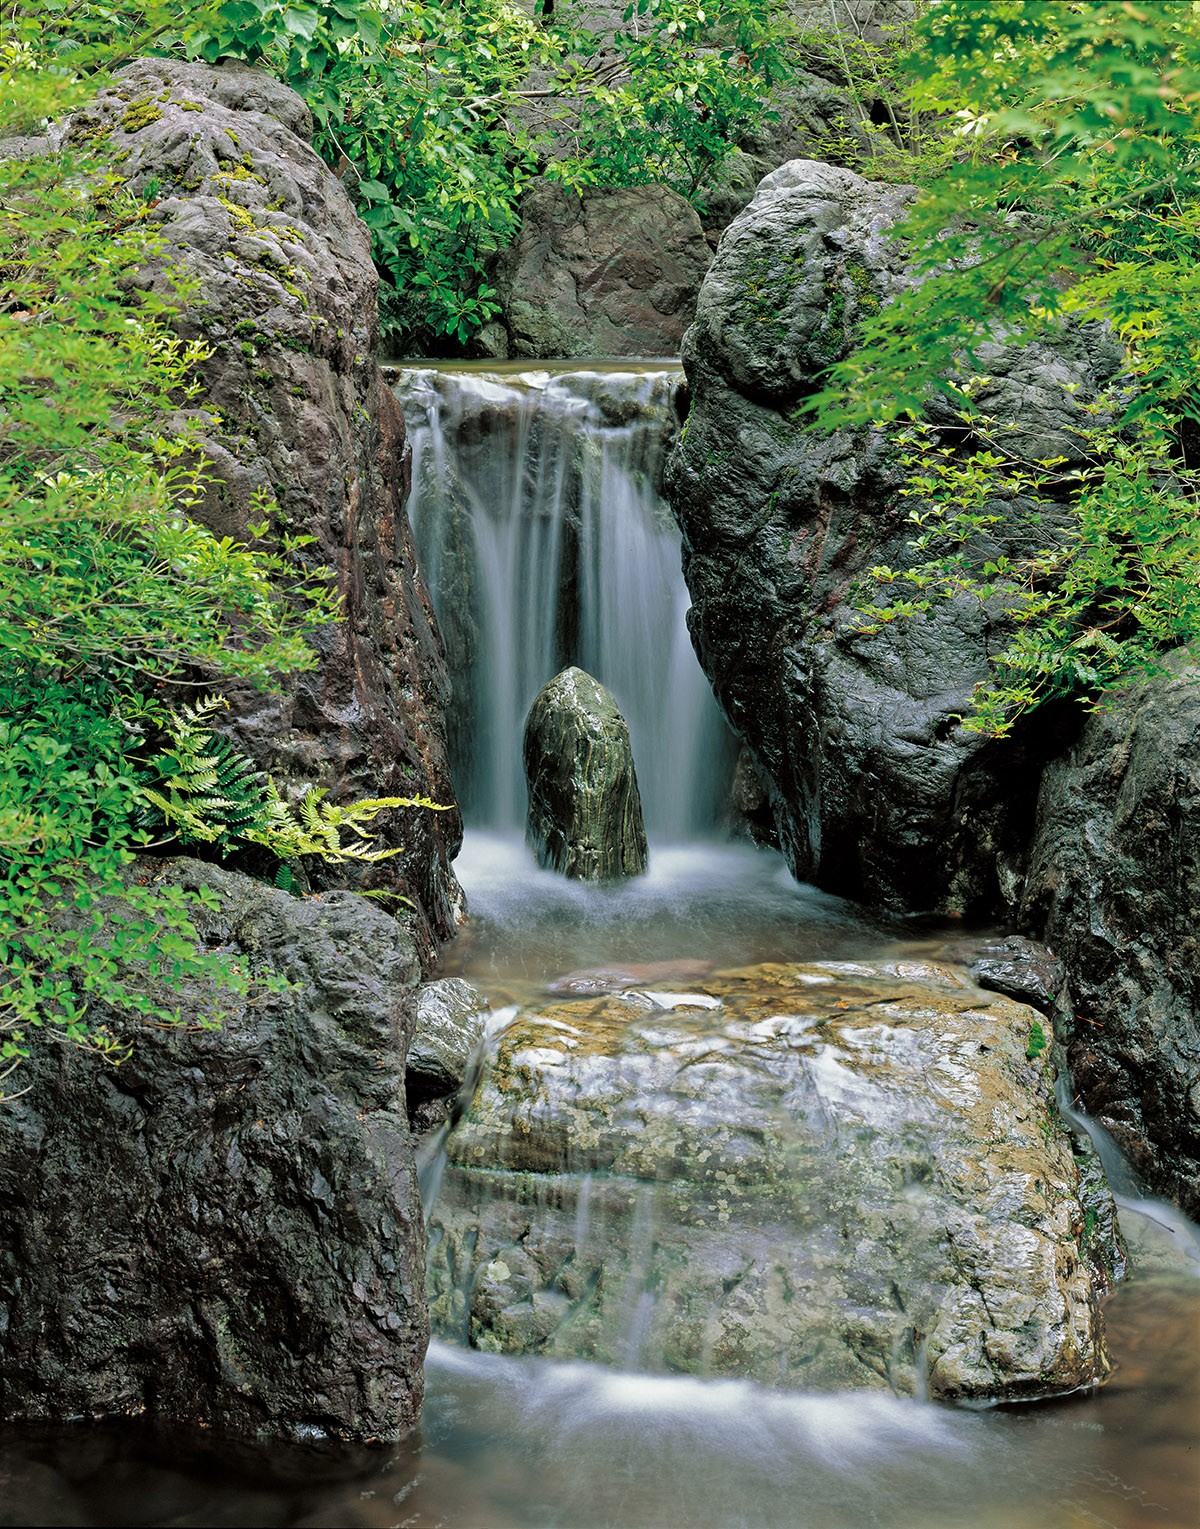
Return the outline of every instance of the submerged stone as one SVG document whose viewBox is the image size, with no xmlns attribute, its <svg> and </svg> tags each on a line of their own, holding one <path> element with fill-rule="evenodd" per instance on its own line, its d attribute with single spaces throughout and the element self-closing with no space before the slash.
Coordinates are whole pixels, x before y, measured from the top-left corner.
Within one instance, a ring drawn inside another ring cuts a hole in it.
<svg viewBox="0 0 1200 1529">
<path fill-rule="evenodd" d="M 524 759 L 529 791 L 527 837 L 541 864 L 581 880 L 604 880 L 641 874 L 647 865 L 647 844 L 628 728 L 610 692 L 585 671 L 573 666 L 561 672 L 542 689 L 530 708 L 524 733 Z"/>
<path fill-rule="evenodd" d="M 1112 1219 L 1101 1215 L 1054 1107 L 1045 1017 L 998 995 L 980 993 L 949 968 L 914 962 L 755 967 L 703 976 L 691 992 L 645 989 L 563 1002 L 518 1015 L 451 1144 L 441 1198 L 431 1218 L 430 1295 L 435 1324 L 481 1349 L 756 1380 L 799 1389 L 879 1388 L 952 1400 L 1045 1396 L 1095 1384 L 1108 1372 L 1098 1301 L 1107 1287 Z"/>
</svg>

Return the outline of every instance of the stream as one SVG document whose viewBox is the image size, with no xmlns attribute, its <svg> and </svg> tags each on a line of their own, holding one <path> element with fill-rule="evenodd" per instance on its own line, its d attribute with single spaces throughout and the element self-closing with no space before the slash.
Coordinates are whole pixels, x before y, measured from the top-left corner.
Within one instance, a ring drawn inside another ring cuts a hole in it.
<svg viewBox="0 0 1200 1529">
<path fill-rule="evenodd" d="M 546 999 L 567 974 L 619 967 L 670 973 L 754 963 L 945 958 L 964 930 L 880 917 L 792 880 L 777 854 L 729 836 L 726 805 L 737 751 L 689 650 L 677 536 L 657 493 L 678 371 L 666 363 L 634 369 L 422 367 L 403 374 L 397 389 L 413 439 L 413 523 L 457 681 L 450 737 L 469 830 L 457 865 L 472 917 L 445 955 L 444 973 L 469 977 L 499 1014 Z M 885 1529 L 1188 1529 L 1200 1520 L 1200 1238 L 1177 1212 L 1144 1197 L 1101 1141 L 1130 1253 L 1129 1274 L 1105 1303 L 1113 1375 L 1101 1389 L 1049 1402 L 967 1410 L 874 1391 L 820 1393 L 768 1389 L 754 1383 L 478 1352 L 436 1335 L 428 1354 L 426 1406 L 419 1432 L 396 1448 L 232 1445 L 206 1433 L 115 1423 L 73 1428 L 7 1427 L 0 1435 L 0 1524 L 405 1526 L 409 1529 Z M 524 844 L 520 732 L 532 694 L 567 662 L 578 662 L 613 690 L 629 722 L 652 848 L 648 875 L 621 886 L 583 886 L 538 868 Z M 437 1150 L 426 1147 L 431 1194 L 437 1185 Z"/>
</svg>

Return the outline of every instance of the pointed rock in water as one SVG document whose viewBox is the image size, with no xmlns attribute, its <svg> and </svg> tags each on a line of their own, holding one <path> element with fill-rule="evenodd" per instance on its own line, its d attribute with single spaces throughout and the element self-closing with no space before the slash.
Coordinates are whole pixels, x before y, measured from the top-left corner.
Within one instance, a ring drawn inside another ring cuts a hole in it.
<svg viewBox="0 0 1200 1529">
<path fill-rule="evenodd" d="M 609 691 L 584 671 L 574 666 L 561 672 L 541 690 L 530 708 L 524 733 L 524 762 L 529 791 L 527 838 L 541 864 L 576 879 L 603 880 L 640 874 L 647 868 L 647 843 L 627 724 Z"/>
</svg>

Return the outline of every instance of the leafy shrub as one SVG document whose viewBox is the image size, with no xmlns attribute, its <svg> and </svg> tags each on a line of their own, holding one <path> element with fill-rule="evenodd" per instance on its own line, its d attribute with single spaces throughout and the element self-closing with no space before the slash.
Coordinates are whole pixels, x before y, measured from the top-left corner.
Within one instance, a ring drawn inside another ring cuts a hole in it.
<svg viewBox="0 0 1200 1529">
<path fill-rule="evenodd" d="M 226 702 L 220 697 L 210 697 L 194 707 L 182 707 L 167 720 L 168 748 L 152 755 L 135 791 L 141 804 L 150 810 L 150 829 L 164 828 L 182 845 L 211 845 L 226 855 L 248 845 L 261 846 L 289 870 L 289 886 L 295 882 L 294 862 L 308 855 L 334 862 L 349 860 L 378 861 L 402 852 L 400 848 L 375 849 L 364 835 L 367 824 L 385 810 L 418 807 L 439 811 L 448 810 L 426 798 L 391 797 L 363 799 L 342 806 L 329 802 L 323 789 L 310 787 L 295 806 L 283 801 L 273 781 L 207 724 Z M 342 838 L 344 831 L 356 836 L 347 841 Z"/>
<path fill-rule="evenodd" d="M 914 529 L 911 567 L 877 569 L 877 578 L 900 593 L 867 598 L 865 627 L 919 614 L 935 599 L 974 597 L 996 617 L 994 675 L 978 689 L 968 727 L 1003 735 L 1019 716 L 1054 696 L 1072 695 L 1092 706 L 1113 688 L 1155 672 L 1166 649 L 1194 646 L 1200 636 L 1200 432 L 1200 330 L 1196 301 L 1200 246 L 1200 177 L 1195 104 L 1200 98 L 1200 14 L 1184 0 L 1058 6 L 1037 0 L 942 0 L 918 20 L 909 67 L 911 108 L 939 114 L 959 153 L 926 186 L 898 230 L 917 281 L 862 325 L 862 348 L 830 369 L 828 384 L 807 406 L 826 428 L 910 421 L 906 459 Z M 981 417 L 965 377 L 984 372 L 980 342 L 1010 345 L 1086 322 L 1106 323 L 1126 347 L 1126 362 L 1108 397 L 1080 416 L 1076 444 L 1082 465 L 1022 461 L 1003 425 Z M 1021 557 L 997 557 L 986 531 L 1014 515 L 1034 529 L 1033 551 Z M 958 420 L 957 447 L 920 423 L 931 391 L 952 399 Z"/>
</svg>

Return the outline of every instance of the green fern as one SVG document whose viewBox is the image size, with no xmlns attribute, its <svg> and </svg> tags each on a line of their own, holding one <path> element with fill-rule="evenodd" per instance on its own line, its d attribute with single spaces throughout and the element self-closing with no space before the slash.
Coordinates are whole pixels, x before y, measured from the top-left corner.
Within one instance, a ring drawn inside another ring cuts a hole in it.
<svg viewBox="0 0 1200 1529">
<path fill-rule="evenodd" d="M 212 844 L 225 854 L 260 826 L 271 781 L 227 741 L 213 732 L 208 724 L 217 710 L 228 703 L 217 697 L 209 697 L 193 707 L 180 708 L 167 732 L 171 746 L 151 759 L 152 784 L 142 780 L 138 792 L 149 809 L 149 827 L 166 827 L 182 844 Z"/>
<path fill-rule="evenodd" d="M 141 782 L 138 789 L 155 825 L 167 828 L 182 844 L 212 843 L 223 856 L 250 843 L 265 849 L 281 863 L 274 880 L 284 890 L 294 891 L 300 883 L 292 864 L 308 855 L 328 862 L 381 861 L 402 852 L 402 847 L 373 848 L 366 826 L 384 810 L 409 806 L 442 812 L 450 809 L 425 797 L 381 797 L 340 805 L 328 802 L 326 789 L 311 786 L 294 807 L 281 797 L 273 780 L 208 726 L 217 711 L 228 704 L 222 697 L 210 696 L 193 707 L 181 707 L 167 731 L 171 746 L 151 759 L 152 783 Z M 354 836 L 343 843 L 343 831 Z"/>
</svg>

